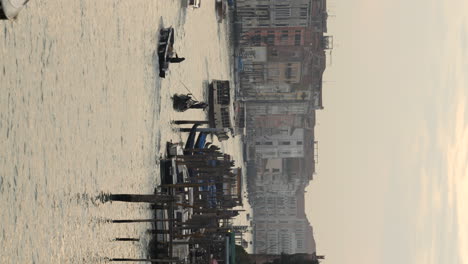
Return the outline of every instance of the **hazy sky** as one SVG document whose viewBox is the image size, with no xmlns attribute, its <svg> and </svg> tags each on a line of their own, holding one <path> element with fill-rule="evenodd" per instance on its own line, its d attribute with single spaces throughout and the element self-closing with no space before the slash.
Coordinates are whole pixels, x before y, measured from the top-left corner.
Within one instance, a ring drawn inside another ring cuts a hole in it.
<svg viewBox="0 0 468 264">
<path fill-rule="evenodd" d="M 318 253 L 327 255 L 325 263 L 444 263 L 468 263 L 468 114 L 466 110 L 468 91 L 468 0 L 365 0 L 343 1 L 330 0 L 329 34 L 334 35 L 335 43 L 332 65 L 327 67 L 323 92 L 325 110 L 319 112 L 316 138 L 319 142 L 319 158 L 318 173 L 307 189 L 307 212 L 314 229 Z"/>
</svg>

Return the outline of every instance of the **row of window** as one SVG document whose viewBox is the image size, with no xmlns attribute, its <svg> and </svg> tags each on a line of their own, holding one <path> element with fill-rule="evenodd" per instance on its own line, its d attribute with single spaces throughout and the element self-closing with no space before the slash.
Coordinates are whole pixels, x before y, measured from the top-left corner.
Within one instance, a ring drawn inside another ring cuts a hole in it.
<svg viewBox="0 0 468 264">
<path fill-rule="evenodd" d="M 271 141 L 261 142 L 257 141 L 256 144 L 257 145 L 268 145 L 266 146 L 271 145 L 269 146 L 273 145 L 273 142 Z M 291 145 L 291 141 L 281 141 L 277 144 L 280 145 Z M 303 145 L 303 141 L 298 141 L 297 140 L 296 145 Z"/>
</svg>

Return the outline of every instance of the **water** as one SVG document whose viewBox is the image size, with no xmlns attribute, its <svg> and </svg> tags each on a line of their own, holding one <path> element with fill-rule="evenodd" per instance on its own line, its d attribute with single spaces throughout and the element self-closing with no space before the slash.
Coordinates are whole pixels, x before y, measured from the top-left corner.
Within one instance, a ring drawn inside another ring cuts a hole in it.
<svg viewBox="0 0 468 264">
<path fill-rule="evenodd" d="M 199 100 L 204 96 L 203 84 L 212 79 L 231 79 L 225 25 L 216 23 L 214 1 L 204 1 L 201 10 L 187 10 L 181 1 L 162 0 L 102 1 L 88 0 L 74 1 L 51 0 L 47 1 L 31 1 L 16 22 L 0 22 L 0 263 L 95 263 L 106 262 L 105 257 L 145 257 L 147 224 L 110 224 L 105 220 L 150 218 L 146 205 L 102 203 L 93 199 L 102 192 L 125 193 L 151 193 L 159 179 L 158 162 L 167 140 L 180 140 L 182 135 L 173 132 L 170 121 L 174 119 L 199 119 L 204 117 L 204 112 L 195 110 L 182 113 L 172 112 L 170 96 L 174 93 L 187 93 L 184 83 Z M 161 81 L 158 76 L 154 53 L 157 42 L 157 31 L 161 25 L 173 25 L 176 31 L 175 47 L 179 55 L 187 58 L 183 63 L 171 66 L 169 75 Z M 239 143 L 236 139 L 222 144 L 224 150 L 240 159 Z M 141 242 L 112 242 L 115 237 L 129 237 L 142 238 Z"/>
</svg>

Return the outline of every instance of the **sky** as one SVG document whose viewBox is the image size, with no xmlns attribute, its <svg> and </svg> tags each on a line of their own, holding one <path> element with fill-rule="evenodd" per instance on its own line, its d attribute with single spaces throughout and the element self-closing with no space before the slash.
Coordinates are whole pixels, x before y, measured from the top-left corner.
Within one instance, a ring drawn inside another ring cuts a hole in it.
<svg viewBox="0 0 468 264">
<path fill-rule="evenodd" d="M 324 76 L 323 96 L 325 109 L 317 113 L 316 139 L 319 143 L 319 156 L 317 174 L 306 190 L 307 213 L 314 230 L 318 254 L 326 254 L 326 263 L 445 263 L 468 263 L 468 166 L 468 28 L 468 0 L 364 0 L 344 1 L 328 0 L 329 10 L 328 33 L 334 36 L 334 48 Z"/>
</svg>

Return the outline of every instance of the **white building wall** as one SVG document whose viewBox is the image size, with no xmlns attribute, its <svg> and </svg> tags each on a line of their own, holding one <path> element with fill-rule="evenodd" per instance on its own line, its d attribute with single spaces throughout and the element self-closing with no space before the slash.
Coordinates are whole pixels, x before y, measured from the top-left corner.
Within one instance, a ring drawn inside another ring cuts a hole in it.
<svg viewBox="0 0 468 264">
<path fill-rule="evenodd" d="M 262 158 L 293 158 L 304 157 L 304 129 L 300 128 L 295 129 L 290 133 L 291 128 L 285 128 L 284 130 L 280 130 L 279 134 L 271 135 L 262 135 L 256 136 L 254 140 L 256 147 L 256 152 L 262 156 Z"/>
<path fill-rule="evenodd" d="M 255 241 L 258 241 L 255 252 L 256 253 L 279 254 L 284 253 L 288 254 L 305 253 L 312 253 L 307 251 L 306 242 L 306 235 L 312 235 L 307 233 L 309 222 L 305 219 L 298 219 L 290 217 L 280 219 L 280 220 L 272 218 L 256 221 Z"/>
</svg>

